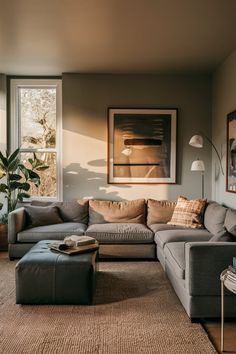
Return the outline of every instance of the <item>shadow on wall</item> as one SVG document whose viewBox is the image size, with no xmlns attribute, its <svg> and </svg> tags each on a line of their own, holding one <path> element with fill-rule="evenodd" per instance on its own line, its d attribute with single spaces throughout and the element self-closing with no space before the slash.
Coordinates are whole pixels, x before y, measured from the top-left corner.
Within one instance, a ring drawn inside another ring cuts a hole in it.
<svg viewBox="0 0 236 354">
<path fill-rule="evenodd" d="M 86 168 L 81 167 L 80 163 L 72 163 L 63 169 L 63 183 L 64 187 L 63 194 L 65 200 L 69 200 L 77 198 L 97 198 L 107 200 L 123 200 L 120 196 L 118 191 L 113 191 L 109 192 L 110 185 L 107 184 L 107 174 L 90 170 Z M 94 160 L 88 163 L 89 165 L 94 166 L 105 166 L 106 164 L 105 160 L 99 159 L 101 160 Z M 131 188 L 130 186 L 124 185 L 119 185 L 118 188 Z"/>
</svg>

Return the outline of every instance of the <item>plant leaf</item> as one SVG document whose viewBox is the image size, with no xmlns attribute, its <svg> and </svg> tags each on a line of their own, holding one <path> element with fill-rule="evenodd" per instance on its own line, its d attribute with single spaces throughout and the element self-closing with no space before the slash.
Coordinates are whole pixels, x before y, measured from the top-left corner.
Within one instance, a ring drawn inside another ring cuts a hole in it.
<svg viewBox="0 0 236 354">
<path fill-rule="evenodd" d="M 4 193 L 8 190 L 8 186 L 6 184 L 2 183 L 0 185 L 0 192 Z"/>
<path fill-rule="evenodd" d="M 18 174 L 10 174 L 9 177 L 10 181 L 18 181 L 22 179 L 22 176 Z"/>
<path fill-rule="evenodd" d="M 28 191 L 30 188 L 30 184 L 26 182 L 22 183 L 22 184 L 20 188 L 21 189 L 25 191 Z"/>
<path fill-rule="evenodd" d="M 24 198 L 30 198 L 30 195 L 28 193 L 20 192 L 22 193 L 18 193 L 17 198 L 19 200 L 22 202 Z"/>
<path fill-rule="evenodd" d="M 42 166 L 36 167 L 36 170 L 39 171 L 43 171 L 49 168 L 49 166 L 47 165 Z"/>
<path fill-rule="evenodd" d="M 18 189 L 28 191 L 30 188 L 30 184 L 26 182 L 21 183 L 21 182 L 14 181 L 9 183 L 11 189 L 14 190 Z"/>
<path fill-rule="evenodd" d="M 12 161 L 9 165 L 8 167 L 8 171 L 14 172 L 18 167 L 20 163 L 20 159 L 18 157 Z"/>
<path fill-rule="evenodd" d="M 8 159 L 9 164 L 15 160 L 18 156 L 20 151 L 19 147 L 18 149 L 17 149 L 12 153 Z"/>
<path fill-rule="evenodd" d="M 7 169 L 8 167 L 8 159 L 5 157 L 3 155 L 0 150 L 0 160 L 5 168 Z"/>
<path fill-rule="evenodd" d="M 34 171 L 28 169 L 28 172 L 30 179 L 36 179 L 34 178 L 39 179 L 40 179 L 40 176 Z"/>
</svg>

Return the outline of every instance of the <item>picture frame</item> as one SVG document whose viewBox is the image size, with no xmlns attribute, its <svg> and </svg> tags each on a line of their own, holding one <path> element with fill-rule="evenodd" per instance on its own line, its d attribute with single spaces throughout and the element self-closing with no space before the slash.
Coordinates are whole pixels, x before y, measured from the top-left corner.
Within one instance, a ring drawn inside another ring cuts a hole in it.
<svg viewBox="0 0 236 354">
<path fill-rule="evenodd" d="M 177 108 L 120 108 L 108 107 L 108 183 L 112 184 L 176 184 L 176 154 L 177 114 Z"/>
<path fill-rule="evenodd" d="M 232 193 L 236 193 L 236 111 L 233 111 L 227 115 L 227 160 L 226 167 L 226 191 Z"/>
</svg>

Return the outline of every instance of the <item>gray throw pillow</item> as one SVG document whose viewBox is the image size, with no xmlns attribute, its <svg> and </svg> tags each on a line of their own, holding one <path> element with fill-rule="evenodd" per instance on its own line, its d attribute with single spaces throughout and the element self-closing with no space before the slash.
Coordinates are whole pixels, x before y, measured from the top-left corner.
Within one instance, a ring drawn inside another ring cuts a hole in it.
<svg viewBox="0 0 236 354">
<path fill-rule="evenodd" d="M 236 210 L 230 209 L 228 209 L 226 215 L 225 219 L 225 223 L 224 225 L 228 232 L 229 232 L 234 236 L 236 237 Z"/>
<path fill-rule="evenodd" d="M 58 207 L 59 211 L 59 213 L 64 222 L 74 222 L 88 224 L 89 203 L 89 199 L 83 199 L 79 200 L 74 200 L 61 202 L 57 202 L 53 203 L 53 205 Z"/>
<path fill-rule="evenodd" d="M 215 202 L 209 202 L 205 210 L 204 219 L 204 225 L 207 230 L 214 235 L 221 234 L 221 232 L 225 231 L 224 225 L 227 208 L 226 208 Z"/>
<path fill-rule="evenodd" d="M 226 230 L 224 230 L 220 232 L 213 236 L 208 242 L 232 242 L 233 240 L 233 236 Z"/>
<path fill-rule="evenodd" d="M 55 206 L 42 207 L 38 206 L 25 206 L 25 209 L 27 217 L 27 221 L 28 227 L 34 227 L 61 223 L 63 222 L 58 212 L 58 208 Z"/>
</svg>

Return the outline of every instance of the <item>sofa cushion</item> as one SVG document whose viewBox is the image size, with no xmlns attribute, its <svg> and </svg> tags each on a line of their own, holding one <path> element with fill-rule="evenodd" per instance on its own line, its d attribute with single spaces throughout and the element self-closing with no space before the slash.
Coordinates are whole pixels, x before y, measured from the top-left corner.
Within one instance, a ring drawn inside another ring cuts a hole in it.
<svg viewBox="0 0 236 354">
<path fill-rule="evenodd" d="M 18 233 L 17 236 L 17 241 L 20 242 L 37 242 L 41 240 L 47 240 L 51 239 L 56 240 L 63 240 L 66 236 L 74 234 L 80 236 L 78 235 L 83 235 L 87 227 L 85 224 L 79 223 L 61 223 L 63 224 L 58 224 L 42 226 L 27 229 Z"/>
<path fill-rule="evenodd" d="M 155 235 L 154 239 L 158 246 L 162 248 L 164 248 L 165 244 L 171 242 L 177 242 L 190 241 L 192 242 L 197 241 L 195 242 L 202 241 L 208 241 L 213 235 L 209 233 L 206 229 L 197 229 L 185 228 L 187 229 L 175 230 L 167 230 L 156 232 Z"/>
<path fill-rule="evenodd" d="M 221 232 L 224 231 L 224 225 L 227 208 L 224 207 L 215 202 L 209 202 L 206 208 L 204 216 L 204 224 L 208 231 L 214 235 L 216 235 Z"/>
<path fill-rule="evenodd" d="M 84 199 L 79 200 L 74 200 L 54 203 L 53 205 L 57 206 L 59 210 L 59 213 L 64 222 L 73 222 L 87 224 L 88 222 L 88 213 L 89 203 L 88 199 Z"/>
<path fill-rule="evenodd" d="M 89 226 L 84 234 L 96 238 L 99 242 L 104 243 L 128 243 L 126 244 L 135 243 L 152 243 L 154 239 L 154 235 L 152 231 L 148 229 L 145 225 L 141 224 L 127 223 L 107 223 L 103 224 L 94 224 Z"/>
<path fill-rule="evenodd" d="M 171 266 L 177 277 L 181 279 L 185 279 L 185 243 L 187 242 L 172 242 L 174 243 L 169 243 L 165 245 L 164 250 L 164 252 L 166 260 Z"/>
<path fill-rule="evenodd" d="M 31 227 L 35 227 L 40 226 L 54 224 L 59 224 L 63 222 L 59 214 L 58 208 L 55 206 L 44 206 L 46 207 L 38 206 L 31 206 L 27 205 L 29 206 L 25 206 L 27 224 Z"/>
<path fill-rule="evenodd" d="M 146 207 L 144 199 L 138 199 L 140 200 L 124 201 L 118 202 L 112 201 L 89 200 L 89 225 L 95 224 L 114 223 L 138 223 L 143 224 L 145 221 L 145 211 Z"/>
<path fill-rule="evenodd" d="M 175 207 L 176 206 L 176 202 L 174 202 L 166 200 L 160 200 L 148 199 L 147 204 L 147 224 L 150 225 L 156 224 L 161 223 L 159 224 L 164 224 L 171 220 L 172 215 Z"/>
<path fill-rule="evenodd" d="M 206 199 L 200 199 L 188 200 L 187 198 L 183 197 L 179 197 L 171 219 L 168 223 L 169 224 L 179 225 L 188 227 L 193 228 L 202 228 L 203 226 L 202 222 L 203 214 L 205 207 L 206 203 Z"/>
<path fill-rule="evenodd" d="M 228 232 L 229 232 L 234 236 L 236 237 L 236 210 L 228 209 L 226 213 L 226 215 L 224 225 Z"/>
<path fill-rule="evenodd" d="M 190 229 L 182 226 L 177 225 L 163 224 L 151 224 L 153 225 L 148 225 L 149 228 L 155 233 L 160 231 L 171 230 L 181 230 Z"/>
<path fill-rule="evenodd" d="M 233 236 L 234 235 L 230 234 L 226 229 L 221 232 L 217 233 L 217 234 L 212 236 L 209 241 L 210 242 L 231 242 L 235 241 L 233 240 Z"/>
</svg>

